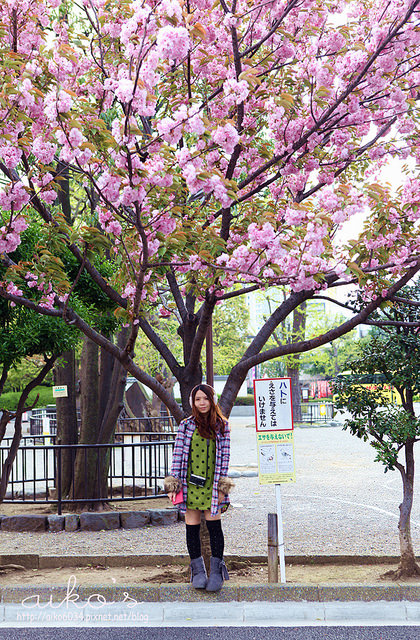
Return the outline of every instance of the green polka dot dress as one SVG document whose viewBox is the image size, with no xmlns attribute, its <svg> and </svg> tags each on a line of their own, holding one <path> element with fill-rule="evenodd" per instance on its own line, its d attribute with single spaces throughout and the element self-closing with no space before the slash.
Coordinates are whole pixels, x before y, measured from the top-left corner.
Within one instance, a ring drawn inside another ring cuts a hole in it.
<svg viewBox="0 0 420 640">
<path fill-rule="evenodd" d="M 216 454 L 216 443 L 214 439 L 209 440 L 208 464 L 207 461 L 207 440 L 200 435 L 196 428 L 191 439 L 187 478 L 187 500 L 186 504 L 187 508 L 201 510 L 210 510 L 211 506 Z M 207 476 L 206 482 L 203 488 L 189 483 L 191 473 L 201 476 Z"/>
</svg>

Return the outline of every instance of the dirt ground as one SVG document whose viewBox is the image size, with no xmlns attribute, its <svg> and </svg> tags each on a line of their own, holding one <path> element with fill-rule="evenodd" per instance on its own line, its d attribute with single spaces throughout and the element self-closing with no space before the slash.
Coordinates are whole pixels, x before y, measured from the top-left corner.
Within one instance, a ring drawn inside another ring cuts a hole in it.
<svg viewBox="0 0 420 640">
<path fill-rule="evenodd" d="M 22 585 L 67 584 L 70 576 L 74 575 L 78 585 L 132 585 L 152 583 L 189 583 L 189 567 L 174 564 L 161 564 L 153 566 L 131 567 L 116 567 L 108 568 L 103 566 L 71 567 L 52 569 L 33 569 L 1 571 L 1 584 L 5 586 L 18 584 Z M 286 565 L 286 583 L 304 584 L 339 583 L 378 584 L 394 583 L 382 577 L 385 572 L 397 568 L 394 564 L 332 564 L 300 565 Z M 230 584 L 244 585 L 249 584 L 268 584 L 268 573 L 266 565 L 256 564 L 245 560 L 227 562 L 230 578 Z M 52 505 L 44 504 L 1 504 L 0 510 L 3 515 L 41 514 L 46 515 L 57 512 Z M 164 497 L 146 501 L 120 502 L 112 503 L 111 510 L 124 511 L 167 508 L 171 506 L 168 499 Z M 405 583 L 420 584 L 420 577 L 403 580 Z"/>
<path fill-rule="evenodd" d="M 37 569 L 13 570 L 1 576 L 2 586 L 15 585 L 56 585 L 67 584 L 70 576 L 75 575 L 77 585 L 135 585 L 151 583 L 189 583 L 189 571 L 187 566 L 162 564 L 154 566 L 106 568 L 102 566 L 70 567 L 51 569 Z M 325 583 L 344 584 L 348 583 L 367 584 L 389 584 L 391 580 L 380 578 L 384 573 L 396 567 L 388 564 L 362 565 L 290 565 L 286 566 L 286 579 L 288 584 L 316 584 Z M 227 561 L 231 585 L 268 584 L 267 565 L 253 564 L 246 561 L 241 562 Z M 404 580 L 406 584 L 420 584 L 420 577 Z"/>
</svg>

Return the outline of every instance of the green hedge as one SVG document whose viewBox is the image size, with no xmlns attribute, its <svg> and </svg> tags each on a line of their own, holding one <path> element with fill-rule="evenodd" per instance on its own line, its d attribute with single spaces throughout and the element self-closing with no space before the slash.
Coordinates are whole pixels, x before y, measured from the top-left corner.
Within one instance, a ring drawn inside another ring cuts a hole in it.
<svg viewBox="0 0 420 640">
<path fill-rule="evenodd" d="M 254 396 L 252 395 L 248 395 L 246 396 L 239 396 L 237 397 L 235 402 L 235 406 L 253 406 L 254 404 Z"/>
<path fill-rule="evenodd" d="M 30 407 L 39 393 L 39 398 L 36 405 L 38 407 L 44 407 L 49 404 L 55 404 L 55 400 L 53 397 L 52 388 L 43 386 L 39 386 L 30 392 L 26 405 Z M 21 394 L 20 392 L 8 392 L 0 395 L 0 410 L 4 410 L 15 411 L 17 407 Z"/>
<path fill-rule="evenodd" d="M 236 406 L 253 406 L 254 404 L 254 396 L 252 395 L 249 395 L 245 396 L 238 396 L 234 404 Z M 178 403 L 181 404 L 181 399 L 179 398 L 175 398 Z"/>
</svg>

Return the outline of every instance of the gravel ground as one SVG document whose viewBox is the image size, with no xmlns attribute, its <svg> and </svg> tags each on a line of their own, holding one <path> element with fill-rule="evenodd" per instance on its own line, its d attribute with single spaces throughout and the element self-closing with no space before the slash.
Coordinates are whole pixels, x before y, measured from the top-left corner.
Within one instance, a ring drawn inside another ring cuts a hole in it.
<svg viewBox="0 0 420 640">
<path fill-rule="evenodd" d="M 402 494 L 400 474 L 396 471 L 384 474 L 382 464 L 374 462 L 375 452 L 369 445 L 336 428 L 296 428 L 295 439 L 297 482 L 282 486 L 283 517 L 286 555 L 340 555 L 398 555 L 398 507 Z M 125 554 L 186 553 L 183 522 L 169 527 L 147 527 L 139 529 L 102 532 L 18 533 L 0 532 L 0 554 L 29 553 L 48 555 Z M 237 488 L 231 493 L 232 506 L 223 517 L 227 554 L 265 555 L 267 551 L 267 514 L 276 510 L 274 486 L 259 486 L 257 478 L 243 475 L 235 480 Z M 246 474 L 256 471 L 255 429 L 249 426 L 253 419 L 235 419 L 231 420 L 232 432 L 231 469 Z M 414 547 L 420 553 L 420 501 L 416 495 L 412 513 L 412 531 Z"/>
</svg>

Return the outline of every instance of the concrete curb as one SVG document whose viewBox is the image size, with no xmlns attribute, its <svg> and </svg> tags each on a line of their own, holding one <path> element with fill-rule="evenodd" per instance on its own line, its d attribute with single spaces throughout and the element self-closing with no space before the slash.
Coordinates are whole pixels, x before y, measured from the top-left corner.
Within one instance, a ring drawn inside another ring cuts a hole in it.
<svg viewBox="0 0 420 640">
<path fill-rule="evenodd" d="M 317 603 L 335 602 L 420 602 L 420 585 L 405 585 L 401 584 L 391 585 L 343 584 L 337 585 L 328 584 L 310 585 L 298 584 L 288 585 L 275 584 L 231 585 L 225 583 L 221 591 L 217 593 L 209 593 L 194 589 L 188 584 L 176 585 L 172 584 L 140 585 L 110 585 L 98 584 L 86 586 L 68 583 L 67 585 L 50 585 L 30 586 L 12 585 L 0 588 L 0 598 L 3 603 L 20 603 L 24 600 L 30 598 L 34 601 L 59 603 L 68 600 L 69 594 L 81 601 L 103 600 L 109 602 L 122 602 L 128 598 L 142 603 L 151 602 L 309 602 Z"/>
<path fill-rule="evenodd" d="M 267 584 L 233 585 L 225 583 L 221 592 L 214 594 L 195 590 L 188 584 L 126 584 L 122 585 L 112 584 L 78 585 L 74 576 L 69 571 L 69 581 L 67 585 L 59 584 L 36 586 L 11 585 L 0 588 L 0 600 L 5 603 L 20 603 L 26 598 L 37 599 L 41 602 L 61 602 L 68 597 L 70 586 L 70 579 L 72 579 L 71 592 L 81 600 L 86 601 L 98 594 L 108 602 L 123 602 L 125 593 L 138 602 L 309 602 L 315 603 L 337 602 L 393 602 L 397 601 L 420 602 L 420 584 L 392 583 L 378 585 L 360 584 Z M 156 555 L 106 556 L 45 556 L 24 554 L 26 555 L 0 555 L 0 564 L 18 564 L 31 569 L 44 569 L 98 565 L 105 567 L 132 566 L 141 566 L 164 562 L 185 565 L 190 562 L 187 556 Z M 398 562 L 398 557 L 330 556 L 289 556 L 286 561 L 291 564 L 296 563 L 318 564 L 357 562 L 361 564 L 394 563 Z M 237 560 L 255 562 L 266 562 L 265 556 L 232 556 L 226 556 L 227 562 Z"/>
<path fill-rule="evenodd" d="M 134 566 L 145 566 L 157 564 L 172 564 L 185 566 L 189 564 L 189 555 L 160 554 L 100 555 L 91 554 L 87 555 L 49 555 L 27 554 L 0 554 L 0 564 L 17 564 L 29 569 L 47 569 L 69 567 L 98 566 L 109 567 Z M 398 564 L 399 556 L 314 555 L 308 556 L 286 555 L 285 560 L 286 564 L 313 565 L 326 565 L 330 564 L 341 565 L 353 564 L 362 565 L 389 564 Z M 225 554 L 224 558 L 228 562 L 247 562 L 255 564 L 267 563 L 267 555 L 245 555 Z M 420 562 L 420 557 L 416 557 L 417 561 Z"/>
</svg>

